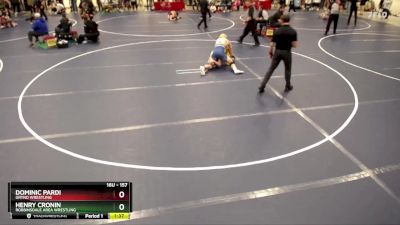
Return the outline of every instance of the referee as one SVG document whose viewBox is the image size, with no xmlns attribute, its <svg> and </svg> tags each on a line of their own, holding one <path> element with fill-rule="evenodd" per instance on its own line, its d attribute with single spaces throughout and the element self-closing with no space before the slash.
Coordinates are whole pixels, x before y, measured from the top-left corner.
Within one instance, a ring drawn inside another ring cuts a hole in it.
<svg viewBox="0 0 400 225">
<path fill-rule="evenodd" d="M 199 30 L 201 25 L 204 21 L 204 29 L 208 29 L 206 16 L 209 11 L 208 6 L 208 0 L 200 0 L 199 4 L 200 6 L 201 18 L 202 18 L 200 22 L 198 23 L 197 27 Z"/>
<path fill-rule="evenodd" d="M 355 18 L 354 19 L 354 26 L 356 26 L 357 22 L 357 0 L 350 0 L 351 3 L 350 8 L 349 16 L 348 18 L 347 25 L 351 24 L 350 23 L 351 18 L 353 13 L 354 13 Z"/>
<path fill-rule="evenodd" d="M 257 24 L 254 15 L 254 7 L 251 1 L 250 0 L 246 0 L 245 3 L 248 8 L 248 15 L 246 19 L 246 25 L 242 35 L 240 37 L 238 41 L 240 43 L 242 43 L 243 39 L 251 32 L 255 42 L 255 46 L 259 46 L 260 44 L 257 33 L 256 32 L 256 28 Z"/>
<path fill-rule="evenodd" d="M 293 88 L 290 81 L 291 77 L 291 66 L 292 62 L 291 49 L 292 47 L 297 48 L 297 33 L 289 24 L 290 20 L 290 16 L 286 14 L 282 16 L 280 20 L 282 26 L 275 31 L 270 45 L 269 55 L 272 59 L 271 65 L 264 78 L 259 88 L 259 92 L 260 94 L 264 92 L 265 87 L 273 73 L 279 64 L 282 59 L 284 61 L 285 71 L 285 79 L 286 81 L 285 92 L 290 92 Z"/>
</svg>

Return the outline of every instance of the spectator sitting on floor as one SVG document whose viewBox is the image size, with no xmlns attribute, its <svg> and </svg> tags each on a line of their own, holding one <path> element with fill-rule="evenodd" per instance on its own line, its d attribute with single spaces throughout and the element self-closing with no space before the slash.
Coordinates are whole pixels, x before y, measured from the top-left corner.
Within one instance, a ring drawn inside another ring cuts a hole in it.
<svg viewBox="0 0 400 225">
<path fill-rule="evenodd" d="M 176 20 L 183 18 L 181 17 L 180 17 L 177 11 L 171 10 L 173 11 L 168 12 L 168 20 L 171 21 L 178 21 Z"/>
<path fill-rule="evenodd" d="M 14 27 L 18 24 L 14 22 L 13 21 L 9 15 L 9 12 L 5 10 L 4 11 L 0 11 L 0 27 L 1 29 L 5 28 L 9 28 Z"/>
<path fill-rule="evenodd" d="M 98 29 L 98 25 L 95 21 L 91 20 L 90 19 L 88 15 L 84 15 L 82 18 L 84 21 L 84 34 L 79 35 L 77 43 L 86 43 L 88 39 L 89 40 L 95 43 L 98 41 L 99 33 Z"/>
<path fill-rule="evenodd" d="M 37 43 L 39 35 L 40 36 L 47 35 L 48 33 L 48 27 L 44 19 L 42 18 L 41 17 L 40 13 L 35 13 L 34 16 L 34 21 L 32 25 L 32 31 L 29 31 L 28 34 L 28 38 L 30 42 L 30 46 L 31 48 L 34 44 L 33 41 L 33 37 L 35 37 Z"/>
<path fill-rule="evenodd" d="M 64 13 L 62 16 L 62 20 L 61 18 L 60 23 L 55 29 L 55 33 L 57 38 L 68 39 L 68 37 L 70 34 L 71 29 L 72 25 L 72 23 L 68 18 L 66 14 Z"/>
</svg>

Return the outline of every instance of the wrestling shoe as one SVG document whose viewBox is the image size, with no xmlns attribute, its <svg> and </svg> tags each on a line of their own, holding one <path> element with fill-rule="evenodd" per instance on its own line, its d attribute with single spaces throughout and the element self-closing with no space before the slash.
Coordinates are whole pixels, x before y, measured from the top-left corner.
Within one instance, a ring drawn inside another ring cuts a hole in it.
<svg viewBox="0 0 400 225">
<path fill-rule="evenodd" d="M 238 70 L 234 70 L 234 74 L 237 75 L 243 74 L 245 72 L 243 71 L 236 69 Z"/>
<path fill-rule="evenodd" d="M 204 66 L 200 66 L 200 70 L 201 76 L 205 76 L 206 74 L 205 67 Z"/>
</svg>

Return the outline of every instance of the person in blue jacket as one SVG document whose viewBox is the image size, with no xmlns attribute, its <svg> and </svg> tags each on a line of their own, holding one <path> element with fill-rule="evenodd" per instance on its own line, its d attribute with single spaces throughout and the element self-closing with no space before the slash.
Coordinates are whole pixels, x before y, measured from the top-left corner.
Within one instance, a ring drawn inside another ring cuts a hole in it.
<svg viewBox="0 0 400 225">
<path fill-rule="evenodd" d="M 29 31 L 28 34 L 28 38 L 30 42 L 30 46 L 31 48 L 34 44 L 33 41 L 33 37 L 35 37 L 37 43 L 39 35 L 40 36 L 47 35 L 48 33 L 48 27 L 44 19 L 42 18 L 41 17 L 39 13 L 35 13 L 34 15 L 34 19 L 35 19 L 32 25 L 32 31 Z"/>
</svg>

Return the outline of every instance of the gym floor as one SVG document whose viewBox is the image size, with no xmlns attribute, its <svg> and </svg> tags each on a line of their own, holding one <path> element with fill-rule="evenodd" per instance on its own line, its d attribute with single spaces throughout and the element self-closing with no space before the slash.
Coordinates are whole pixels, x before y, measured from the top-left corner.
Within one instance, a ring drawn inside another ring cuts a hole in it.
<svg viewBox="0 0 400 225">
<path fill-rule="evenodd" d="M 183 19 L 176 22 L 167 22 L 166 13 L 142 13 L 96 15 L 101 33 L 99 44 L 73 45 L 66 49 L 30 49 L 26 34 L 31 25 L 20 16 L 17 28 L 0 30 L 0 187 L 0 224 L 54 224 L 111 223 L 111 221 L 37 221 L 10 220 L 7 211 L 7 183 L 13 181 L 133 181 L 133 212 L 129 221 L 118 222 L 125 224 L 400 224 L 400 64 L 400 30 L 392 25 L 360 19 L 356 27 L 346 25 L 346 15 L 340 15 L 338 35 L 324 36 L 325 21 L 319 19 L 316 12 L 292 12 L 292 25 L 298 32 L 299 48 L 293 50 L 292 82 L 295 90 L 284 94 L 283 64 L 278 67 L 265 93 L 258 96 L 257 88 L 271 61 L 267 55 L 268 40 L 260 37 L 262 46 L 255 47 L 252 37 L 248 36 L 243 44 L 235 43 L 244 27 L 240 17 L 246 13 L 242 11 L 225 14 L 214 14 L 209 23 L 209 31 L 197 30 L 198 14 L 181 13 Z M 237 77 L 227 67 L 211 71 L 204 77 L 200 77 L 199 66 L 206 62 L 215 40 L 223 32 L 233 43 L 238 68 L 246 72 Z M 82 33 L 84 22 L 72 14 L 77 22 L 75 29 Z M 53 30 L 60 17 L 49 17 L 49 28 Z"/>
</svg>

